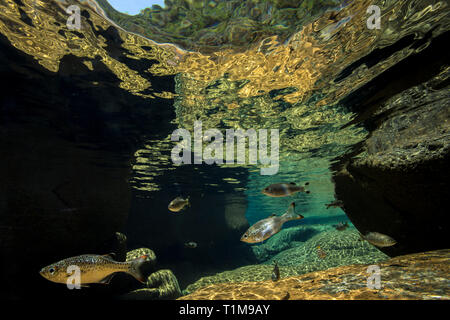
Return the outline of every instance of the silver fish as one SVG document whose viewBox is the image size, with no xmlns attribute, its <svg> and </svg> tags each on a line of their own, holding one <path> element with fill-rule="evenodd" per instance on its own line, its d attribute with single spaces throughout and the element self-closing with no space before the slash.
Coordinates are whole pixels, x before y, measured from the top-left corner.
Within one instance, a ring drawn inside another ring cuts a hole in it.
<svg viewBox="0 0 450 320">
<path fill-rule="evenodd" d="M 295 203 L 291 203 L 287 211 L 281 216 L 277 216 L 274 214 L 264 219 L 259 221 L 250 227 L 243 235 L 240 240 L 247 243 L 256 243 L 261 242 L 267 239 L 273 235 L 280 231 L 284 223 L 288 221 L 301 219 L 305 218 L 301 215 L 295 213 Z"/>
</svg>

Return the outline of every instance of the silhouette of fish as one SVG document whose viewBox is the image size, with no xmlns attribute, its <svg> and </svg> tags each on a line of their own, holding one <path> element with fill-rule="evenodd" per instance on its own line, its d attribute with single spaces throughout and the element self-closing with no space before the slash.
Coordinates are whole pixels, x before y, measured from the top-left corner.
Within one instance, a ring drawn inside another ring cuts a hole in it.
<svg viewBox="0 0 450 320">
<path fill-rule="evenodd" d="M 274 269 L 273 269 L 271 277 L 274 282 L 279 280 L 280 278 L 280 273 L 279 268 L 276 261 L 274 263 Z"/>
</svg>

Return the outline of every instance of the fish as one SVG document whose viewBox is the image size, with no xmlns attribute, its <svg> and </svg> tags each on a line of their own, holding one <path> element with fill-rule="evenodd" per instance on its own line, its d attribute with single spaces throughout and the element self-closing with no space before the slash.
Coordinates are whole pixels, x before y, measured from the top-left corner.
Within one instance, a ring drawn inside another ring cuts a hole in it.
<svg viewBox="0 0 450 320">
<path fill-rule="evenodd" d="M 198 246 L 196 242 L 190 241 L 191 242 L 187 242 L 183 245 L 187 248 L 189 248 L 193 249 L 197 247 Z"/>
<path fill-rule="evenodd" d="M 274 282 L 279 280 L 280 278 L 280 273 L 279 268 L 276 261 L 274 263 L 274 269 L 273 269 L 271 277 Z"/>
<path fill-rule="evenodd" d="M 188 197 L 185 199 L 182 198 L 182 197 L 178 197 L 171 201 L 168 207 L 169 210 L 173 212 L 178 212 L 182 210 L 185 206 L 190 205 L 189 201 L 189 197 Z"/>
<path fill-rule="evenodd" d="M 303 216 L 295 213 L 295 204 L 294 202 L 290 204 L 288 209 L 282 216 L 278 216 L 275 214 L 273 214 L 267 218 L 261 220 L 257 222 L 248 229 L 242 236 L 240 240 L 247 243 L 258 243 L 263 241 L 269 238 L 280 231 L 284 223 L 288 221 L 295 220 L 303 219 Z"/>
<path fill-rule="evenodd" d="M 67 258 L 52 264 L 41 269 L 39 273 L 46 279 L 53 282 L 67 284 L 68 278 L 72 276 L 72 272 L 70 270 L 69 266 L 77 266 L 80 270 L 80 285 L 87 286 L 87 284 L 98 283 L 108 284 L 116 272 L 124 272 L 129 274 L 142 283 L 146 282 L 140 270 L 140 266 L 147 260 L 148 256 L 144 255 L 134 260 L 127 262 L 119 262 L 114 260 L 111 255 L 105 255 L 87 254 L 83 255 Z"/>
<path fill-rule="evenodd" d="M 288 183 L 280 183 L 272 184 L 262 190 L 262 193 L 268 196 L 273 197 L 282 197 L 289 196 L 298 192 L 301 192 L 310 193 L 309 191 L 305 190 L 305 188 L 301 186 L 297 186 L 295 182 L 292 182 Z M 308 181 L 305 185 L 305 186 L 310 185 Z"/>
<path fill-rule="evenodd" d="M 370 232 L 365 235 L 360 234 L 360 236 L 361 240 L 365 240 L 374 245 L 378 247 L 389 247 L 394 245 L 397 243 L 394 239 L 387 235 L 376 232 Z"/>
<path fill-rule="evenodd" d="M 326 252 L 322 249 L 320 245 L 318 245 L 317 248 L 317 254 L 319 257 L 319 258 L 323 259 L 327 256 Z"/>
<path fill-rule="evenodd" d="M 335 208 L 340 207 L 342 208 L 344 205 L 344 204 L 341 200 L 338 200 L 334 201 L 328 204 L 325 204 L 327 210 L 328 209 L 331 207 Z"/>
<path fill-rule="evenodd" d="M 288 300 L 290 297 L 290 293 L 288 292 L 286 292 L 285 296 L 282 297 L 281 300 Z"/>
<path fill-rule="evenodd" d="M 349 226 L 347 222 L 343 223 L 344 222 L 341 222 L 335 225 L 332 226 L 339 231 L 343 231 L 344 230 Z"/>
</svg>

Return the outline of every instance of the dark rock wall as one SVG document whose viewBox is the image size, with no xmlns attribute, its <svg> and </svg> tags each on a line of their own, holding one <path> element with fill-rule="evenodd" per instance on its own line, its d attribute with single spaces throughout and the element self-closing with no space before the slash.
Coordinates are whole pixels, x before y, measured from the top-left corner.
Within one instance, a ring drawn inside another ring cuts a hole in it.
<svg viewBox="0 0 450 320">
<path fill-rule="evenodd" d="M 333 168 L 336 172 L 334 177 L 336 197 L 344 202 L 344 211 L 361 233 L 375 231 L 387 234 L 399 242 L 394 246 L 380 249 L 390 256 L 412 253 L 449 247 L 448 226 L 448 209 L 446 203 L 448 197 L 450 128 L 448 122 L 450 118 L 450 98 L 448 84 L 449 73 L 447 69 L 450 62 L 449 57 L 444 48 L 449 39 L 448 32 L 431 41 L 426 49 L 406 59 L 384 73 L 343 101 L 357 113 L 354 123 L 360 122 L 370 130 L 370 137 L 350 154 L 341 158 Z"/>
</svg>

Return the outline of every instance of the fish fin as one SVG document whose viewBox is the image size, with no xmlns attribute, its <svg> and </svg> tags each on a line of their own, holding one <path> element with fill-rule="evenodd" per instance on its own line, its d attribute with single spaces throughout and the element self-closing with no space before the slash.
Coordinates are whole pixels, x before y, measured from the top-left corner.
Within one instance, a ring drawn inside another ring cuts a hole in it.
<svg viewBox="0 0 450 320">
<path fill-rule="evenodd" d="M 143 255 L 138 258 L 131 261 L 130 266 L 128 272 L 130 274 L 136 279 L 142 283 L 145 283 L 145 279 L 146 280 L 140 269 L 142 264 L 147 261 L 148 255 Z"/>
<path fill-rule="evenodd" d="M 285 214 L 283 215 L 286 219 L 291 220 L 301 219 L 304 218 L 302 215 L 295 213 L 295 202 L 292 202 L 289 207 Z"/>
<path fill-rule="evenodd" d="M 296 183 L 292 182 L 288 183 L 291 185 L 294 185 L 295 187 Z"/>
<path fill-rule="evenodd" d="M 104 255 L 102 256 L 107 257 L 114 259 L 115 259 L 116 255 L 116 253 L 112 252 Z"/>
<path fill-rule="evenodd" d="M 107 284 L 106 285 L 110 283 L 111 280 L 115 274 L 116 273 L 112 273 L 101 280 L 100 281 L 99 283 L 103 284 Z"/>
</svg>

